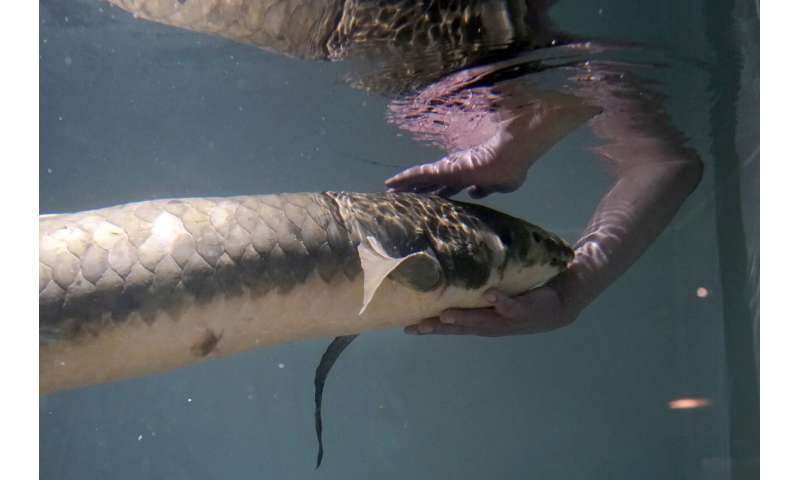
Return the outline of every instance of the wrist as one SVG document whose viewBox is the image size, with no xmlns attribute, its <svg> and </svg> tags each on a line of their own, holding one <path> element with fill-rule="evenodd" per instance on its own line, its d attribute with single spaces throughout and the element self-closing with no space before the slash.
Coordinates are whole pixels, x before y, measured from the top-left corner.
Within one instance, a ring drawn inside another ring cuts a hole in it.
<svg viewBox="0 0 800 480">
<path fill-rule="evenodd" d="M 563 310 L 567 316 L 573 319 L 577 318 L 583 310 L 593 300 L 586 295 L 587 289 L 579 267 L 573 263 L 564 271 L 549 282 L 548 286 L 554 290 L 559 297 Z"/>
</svg>

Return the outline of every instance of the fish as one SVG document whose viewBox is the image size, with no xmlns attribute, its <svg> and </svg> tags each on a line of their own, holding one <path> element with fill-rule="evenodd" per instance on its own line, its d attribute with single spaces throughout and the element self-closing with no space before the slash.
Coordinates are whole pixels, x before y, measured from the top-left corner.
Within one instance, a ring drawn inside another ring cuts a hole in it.
<svg viewBox="0 0 800 480">
<path fill-rule="evenodd" d="M 152 200 L 75 213 L 41 215 L 39 219 L 39 353 L 40 395 L 159 373 L 261 347 L 323 337 L 337 337 L 320 362 L 315 377 L 316 426 L 319 443 L 318 463 L 322 458 L 320 406 L 323 384 L 338 355 L 359 333 L 414 324 L 450 308 L 475 308 L 488 306 L 483 294 L 492 287 L 512 296 L 543 285 L 564 270 L 575 254 L 565 241 L 538 226 L 481 205 L 413 193 L 318 192 L 226 197 Z"/>
<path fill-rule="evenodd" d="M 234 1 L 226 0 L 108 0 L 111 4 L 141 19 L 194 32 L 216 36 L 292 58 L 321 61 L 354 60 L 371 64 L 365 71 L 351 71 L 345 80 L 354 87 L 373 92 L 387 94 L 407 93 L 426 86 L 458 70 L 507 58 L 523 50 L 549 47 L 567 42 L 568 36 L 552 27 L 548 12 L 551 2 L 522 0 L 464 0 L 457 2 L 391 2 L 368 0 L 263 0 Z"/>
</svg>

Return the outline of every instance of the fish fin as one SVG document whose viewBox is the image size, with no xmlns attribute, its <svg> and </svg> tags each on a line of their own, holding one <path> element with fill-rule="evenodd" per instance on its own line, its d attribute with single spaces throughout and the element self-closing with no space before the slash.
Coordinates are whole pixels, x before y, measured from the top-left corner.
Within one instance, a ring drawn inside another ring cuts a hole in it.
<svg viewBox="0 0 800 480">
<path fill-rule="evenodd" d="M 358 335 L 336 336 L 322 356 L 316 370 L 314 379 L 315 391 L 315 420 L 316 432 L 318 443 L 318 450 L 316 468 L 320 467 L 323 456 L 322 427 L 321 407 L 322 395 L 326 379 L 329 373 L 337 359 L 344 350 Z"/>
<path fill-rule="evenodd" d="M 444 279 L 444 275 L 440 264 L 434 255 L 427 251 L 416 253 L 403 258 L 401 263 L 393 270 L 389 273 L 389 278 L 397 282 L 407 286 L 417 291 L 426 292 L 432 291 L 442 285 Z"/>
<path fill-rule="evenodd" d="M 386 278 L 391 276 L 392 279 L 420 291 L 429 291 L 441 284 L 443 277 L 441 268 L 437 259 L 428 251 L 417 252 L 404 257 L 396 258 L 389 255 L 374 237 L 368 236 L 367 241 L 359 244 L 358 249 L 359 256 L 364 276 L 364 292 L 363 303 L 359 315 L 363 314 L 371 302 L 375 294 Z"/>
</svg>

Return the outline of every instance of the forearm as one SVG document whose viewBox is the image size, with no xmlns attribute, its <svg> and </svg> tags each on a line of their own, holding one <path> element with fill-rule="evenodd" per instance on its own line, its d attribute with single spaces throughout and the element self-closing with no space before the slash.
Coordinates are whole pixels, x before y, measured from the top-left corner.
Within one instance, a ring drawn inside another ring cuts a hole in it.
<svg viewBox="0 0 800 480">
<path fill-rule="evenodd" d="M 695 188 L 702 177 L 702 164 L 696 156 L 689 155 L 636 166 L 624 172 L 598 206 L 583 235 L 576 244 L 576 256 L 566 272 L 554 281 L 553 286 L 560 294 L 564 303 L 574 310 L 576 315 L 591 302 L 635 262 L 668 225 L 684 201 Z"/>
<path fill-rule="evenodd" d="M 604 144 L 592 150 L 612 166 L 616 179 L 614 184 L 598 205 L 582 236 L 575 245 L 576 257 L 566 272 L 553 283 L 563 301 L 576 315 L 632 265 L 669 224 L 680 207 L 702 178 L 703 164 L 696 152 L 687 146 L 685 137 L 673 124 L 665 108 L 663 95 L 645 86 L 636 76 L 612 65 L 586 63 L 585 67 L 590 75 L 574 77 L 573 92 L 603 110 L 589 122 L 590 129 Z"/>
</svg>

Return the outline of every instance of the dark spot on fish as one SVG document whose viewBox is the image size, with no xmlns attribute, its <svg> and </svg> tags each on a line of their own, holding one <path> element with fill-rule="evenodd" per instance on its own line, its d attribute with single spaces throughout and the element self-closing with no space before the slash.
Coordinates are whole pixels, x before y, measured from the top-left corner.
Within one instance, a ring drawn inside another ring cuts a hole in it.
<svg viewBox="0 0 800 480">
<path fill-rule="evenodd" d="M 490 266 L 489 252 L 483 249 L 475 252 L 471 252 L 464 250 L 457 250 L 439 254 L 449 284 L 463 287 L 469 289 L 476 289 L 480 288 L 484 285 L 491 275 Z"/>
<path fill-rule="evenodd" d="M 216 334 L 210 329 L 206 329 L 202 338 L 191 347 L 192 354 L 198 357 L 203 357 L 207 356 L 215 349 L 222 337 L 223 332 Z"/>
<path fill-rule="evenodd" d="M 537 243 L 541 241 L 541 237 L 537 232 L 533 232 L 533 235 L 532 233 L 535 242 L 537 242 Z"/>
</svg>

